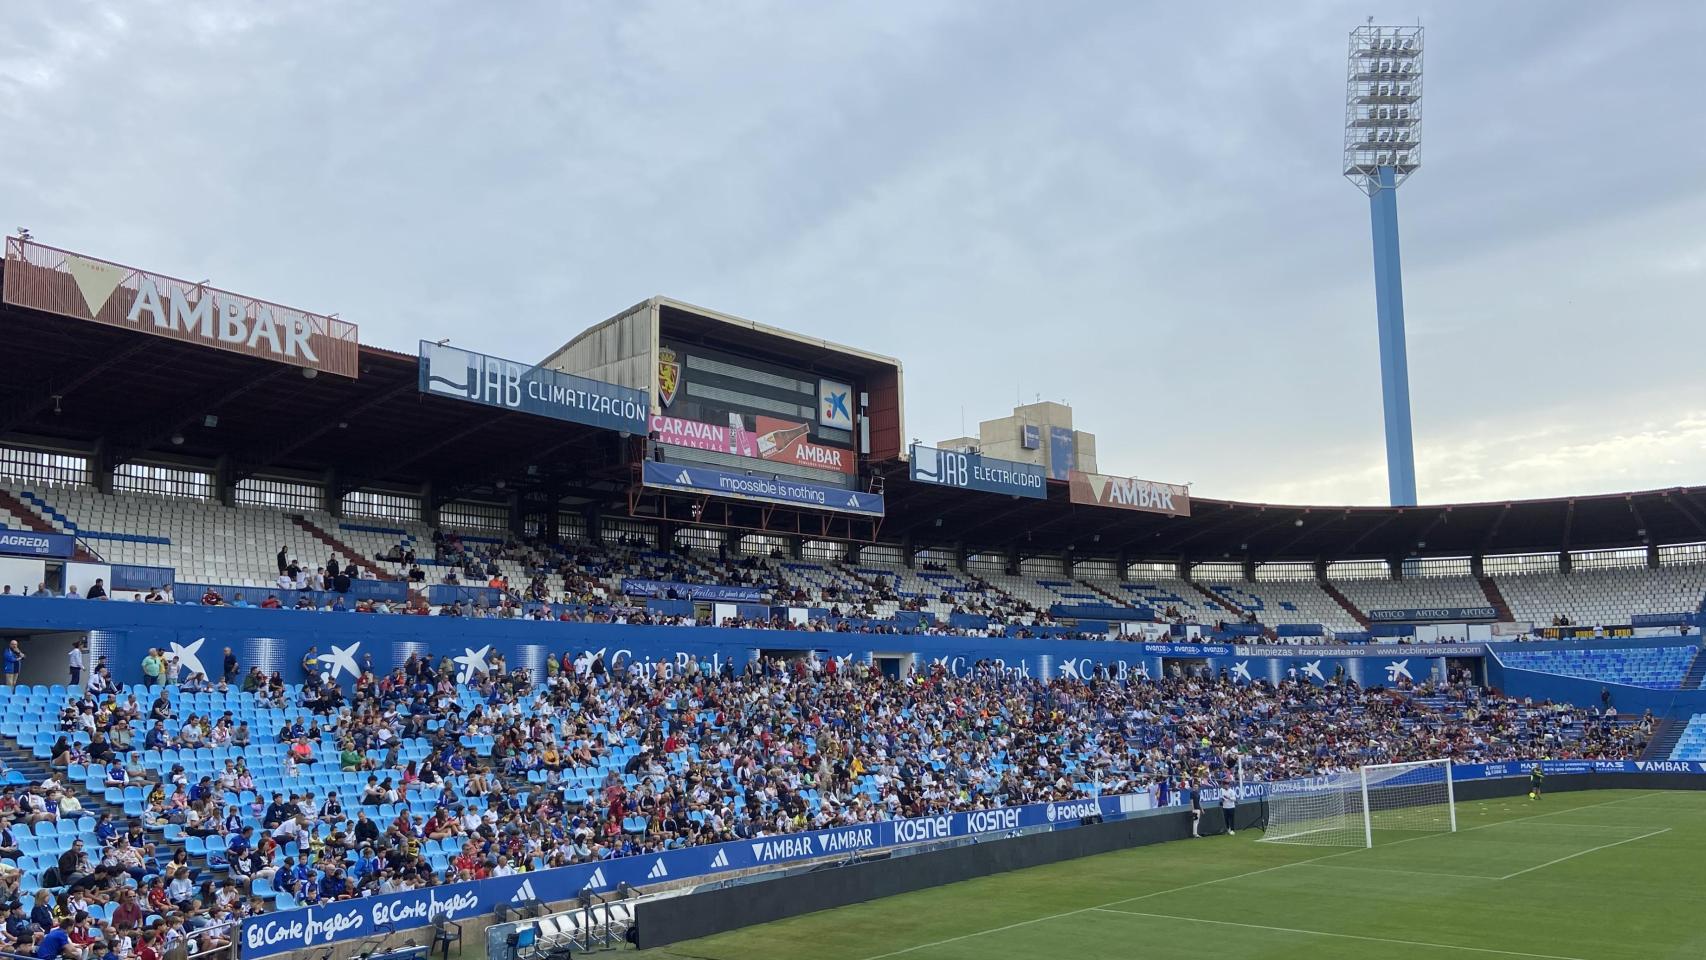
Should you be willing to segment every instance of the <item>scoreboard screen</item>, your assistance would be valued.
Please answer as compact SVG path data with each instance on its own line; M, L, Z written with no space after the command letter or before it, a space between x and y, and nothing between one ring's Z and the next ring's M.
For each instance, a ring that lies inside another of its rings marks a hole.
M691 345L665 343L660 345L656 395L662 412L652 418L651 432L659 442L712 454L701 459L727 466L739 466L741 459L765 460L769 471L844 484L857 473L857 457L853 446L851 377L825 377Z

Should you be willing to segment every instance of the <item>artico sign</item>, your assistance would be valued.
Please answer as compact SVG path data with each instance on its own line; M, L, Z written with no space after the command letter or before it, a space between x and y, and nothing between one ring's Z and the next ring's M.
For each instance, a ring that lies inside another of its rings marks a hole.
M152 335L352 378L359 374L359 346L357 326L341 320L77 254L15 238L7 238L3 302L76 319L132 329Z

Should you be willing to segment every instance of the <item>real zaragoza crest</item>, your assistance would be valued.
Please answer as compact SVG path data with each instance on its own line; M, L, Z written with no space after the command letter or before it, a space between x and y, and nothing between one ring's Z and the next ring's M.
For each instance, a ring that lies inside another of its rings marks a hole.
M661 405L667 407L672 403L677 393L681 380L681 365L672 349L664 348L659 350L658 379L658 392Z

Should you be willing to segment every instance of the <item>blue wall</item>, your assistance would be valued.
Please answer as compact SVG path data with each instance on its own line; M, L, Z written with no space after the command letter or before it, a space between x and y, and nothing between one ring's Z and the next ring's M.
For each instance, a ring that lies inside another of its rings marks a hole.
M8 597L0 599L0 627L42 631L90 631L92 654L107 657L115 679L128 683L141 682L140 661L151 646L198 659L211 677L219 668L223 647L232 646L245 672L251 666L282 673L289 682L301 680L300 661L311 645L323 656L343 651L358 665L371 656L373 669L385 673L412 654L458 657L501 652L510 667L524 666L541 673L546 656L603 651L608 665L617 666L632 660L684 664L690 658L719 667L728 662L741 669L763 650L816 651L818 656L865 661L884 654L911 655L918 670L938 661L958 674L984 658L1021 675L1042 678L1088 676L1100 663L1119 673L1142 670L1159 677L1165 657L1201 660L1238 678L1283 680L1293 668L1302 677L1322 683L1342 667L1348 676L1368 685L1387 683L1401 674L1419 682L1441 669L1444 661L1421 647L1338 647L1312 653L1305 648L1280 647L1251 656L1228 644L1161 643L872 634L617 625L270 610Z

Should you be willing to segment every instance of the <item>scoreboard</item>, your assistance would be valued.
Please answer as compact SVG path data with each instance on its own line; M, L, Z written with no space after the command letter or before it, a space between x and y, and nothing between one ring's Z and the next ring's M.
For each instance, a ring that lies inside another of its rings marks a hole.
M852 376L827 376L666 339L659 344L656 396L660 413L651 417L650 434L660 443L696 451L691 455L670 457L750 470L756 459L766 472L839 485L849 485L858 470L853 428L854 392Z

